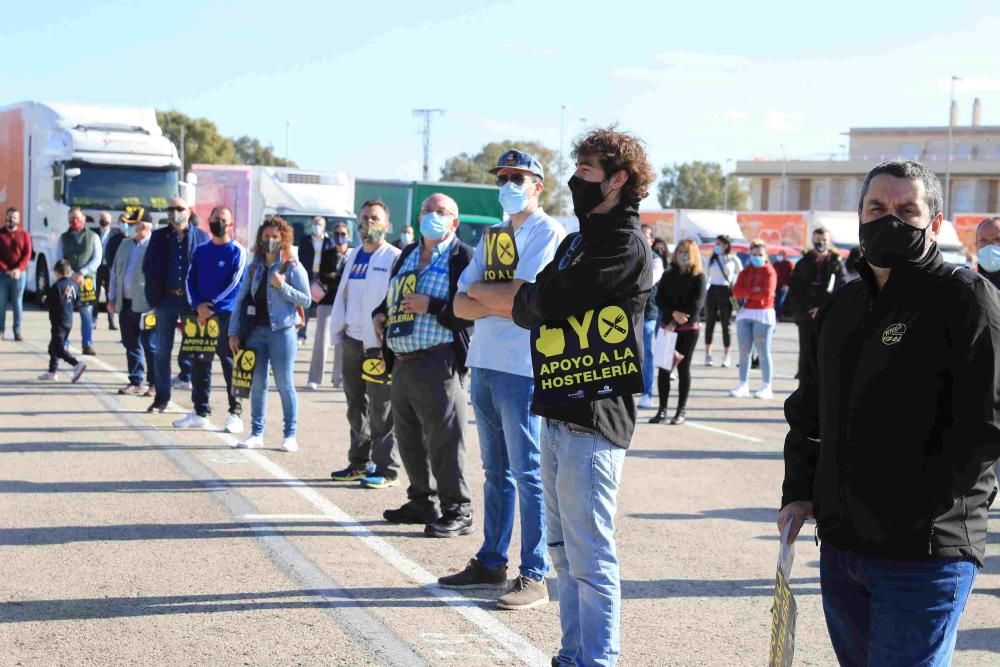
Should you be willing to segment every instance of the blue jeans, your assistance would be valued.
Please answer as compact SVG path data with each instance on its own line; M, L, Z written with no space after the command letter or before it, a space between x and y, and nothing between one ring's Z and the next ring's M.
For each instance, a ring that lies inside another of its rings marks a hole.
M515 511L515 493L520 509L521 547L520 574L542 582L548 569L546 561L544 499L541 479L539 434L541 419L530 412L534 383L533 378L485 369L472 368L471 395L480 441L481 456L485 475L484 494L484 542L476 558L490 569L507 565Z
M784 305L787 299L789 291L788 286L777 289L775 295L775 305L776 317L780 318L783 311Z
M156 347L155 370L154 376L156 393L155 402L165 404L171 400L171 361L177 321L183 316L191 313L187 305L168 303L156 308Z
M749 379L751 349L755 348L760 360L760 368L764 385L770 385L773 379L772 358L772 339L775 326L747 319L741 319L736 321L739 350L739 384L747 384Z
M957 559L922 561L898 561L869 558L841 550L824 543L821 549L820 573L823 604L828 629L839 663L848 667L869 665L911 667L943 667L951 664L959 622L978 570L974 563Z
M298 407L293 375L297 348L295 327L291 326L274 332L270 327L257 326L252 329L245 347L255 350L256 360L251 389L252 435L263 435L265 424L267 393L269 382L268 369L269 363L272 368L278 392L281 400L284 419L283 434L285 438L296 436Z
M94 316L94 304L89 305L80 305L79 311L81 322L81 328L82 346L87 347L92 346L93 342Z
M654 340L657 324L657 320L644 320L643 345L644 345L643 356L643 365L642 369L643 381L643 395L652 396L653 385L656 374L653 357L653 348Z
M12 304L13 312L13 333L20 333L21 329L23 306L23 296L26 284L26 273L22 272L17 280L4 273L0 273L0 335L6 330L6 313L8 304Z
M130 301L126 300L119 315L121 341L126 350L126 354L129 380L131 385L138 386L143 384L145 377L149 378L148 384L155 385L155 376L156 330L144 330L141 325L142 313L137 313L132 310Z
M625 450L615 446L598 434L557 420L547 419L543 421L541 440L541 463L545 497L548 544L553 565L557 573L562 636L558 664L614 666L620 653L620 620L621 592L618 562L614 538L614 519L617 493L625 457Z

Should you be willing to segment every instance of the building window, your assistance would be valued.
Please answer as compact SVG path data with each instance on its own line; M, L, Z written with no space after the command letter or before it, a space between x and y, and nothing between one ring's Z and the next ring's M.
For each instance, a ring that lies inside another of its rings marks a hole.
M962 144L958 144L953 147L953 159L958 160L971 160L972 147L970 145Z
M921 148L919 144L909 143L905 144L901 144L899 148L899 155L901 159L912 160L919 160L921 156Z
M956 213L973 212L974 207L973 202L974 189L972 183L957 183L952 186L952 200L951 205L952 213Z

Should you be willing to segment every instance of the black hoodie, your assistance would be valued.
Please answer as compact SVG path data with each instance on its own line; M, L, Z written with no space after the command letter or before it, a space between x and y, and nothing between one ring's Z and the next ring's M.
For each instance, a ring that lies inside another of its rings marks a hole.
M963 558L983 566L989 505L996 493L992 465L1000 454L1000 294L983 277L944 262L935 245L922 261L895 270L880 291L870 266L859 263L860 280L847 284L818 312L818 343L810 356L797 389L784 404L790 430L784 447L785 469L782 504L813 500L819 536L834 546L869 557L900 560Z
M559 265L577 234L570 234L559 246L552 261L537 276L535 282L523 284L515 297L512 315L516 324L527 329L538 328L546 322L559 321L613 301L627 299L634 331L642 332L645 305L652 287L652 250L641 232L637 204L619 206L605 214L593 214L580 218L580 234L583 239L572 264L560 270ZM532 411L540 416L570 423L596 431L616 446L627 448L634 432L636 417L634 397L630 394L577 402L570 405L554 407L532 406ZM637 340L642 360L642 335Z

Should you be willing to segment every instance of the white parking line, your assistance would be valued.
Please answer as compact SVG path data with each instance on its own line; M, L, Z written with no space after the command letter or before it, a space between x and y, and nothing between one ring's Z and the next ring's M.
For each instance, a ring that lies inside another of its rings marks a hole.
M699 429L751 442L762 443L763 439L745 435L710 426L696 422L686 421L686 425Z
M440 599L482 632L491 637L515 658L526 665L536 666L549 664L550 657L517 633L477 606L475 602L459 594L438 586L436 577L400 552L334 503L258 451L250 450L232 450L241 453L275 478L281 481L321 512L320 517L333 520L384 560L436 598ZM89 360L107 371L127 379L120 371L98 357ZM222 432L206 431L232 447L239 441L232 436Z

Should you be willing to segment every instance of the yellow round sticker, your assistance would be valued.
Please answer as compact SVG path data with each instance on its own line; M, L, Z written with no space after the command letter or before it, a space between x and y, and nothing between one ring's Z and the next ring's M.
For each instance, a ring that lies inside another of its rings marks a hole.
M363 365L363 372L370 376L378 376L384 374L385 368L383 360L374 358L364 360Z
M94 283L93 278L89 277L84 277L84 289L89 291L94 289Z
M415 274L408 274L404 279L402 287L402 295L405 296L412 294L416 291L416 278Z
M516 256L516 251L514 242L509 233L502 232L497 235L496 248L497 246L497 257L500 263L506 266L510 266L514 263Z
M198 331L197 326L194 320L189 319L185 321L184 330L185 336L189 337L193 337L197 335Z
M210 338L217 338L219 335L219 325L217 320L210 319L207 324L207 333Z
M610 344L617 344L623 341L628 333L629 322L628 317L622 308L618 306L613 305L603 308L600 312L598 318L598 330L601 337L604 341Z
M241 367L245 372L249 372L253 370L255 363L255 352L252 350L243 350L240 362Z

